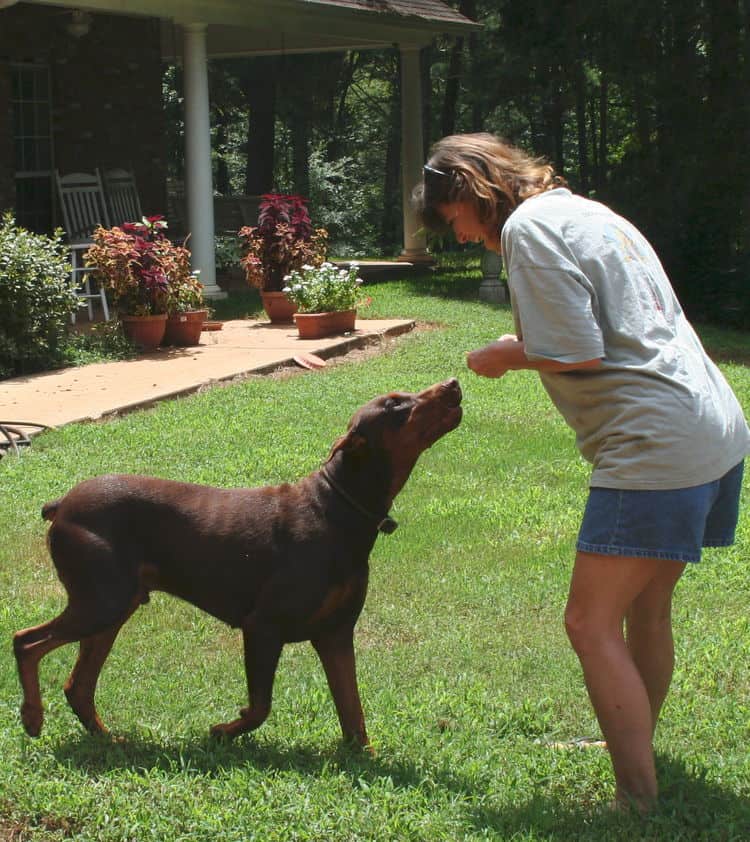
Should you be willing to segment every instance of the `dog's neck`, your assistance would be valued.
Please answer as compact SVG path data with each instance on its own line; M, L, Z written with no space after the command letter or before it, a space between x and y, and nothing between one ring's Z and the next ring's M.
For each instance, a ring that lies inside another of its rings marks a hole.
M359 513L366 519L372 522L376 525L378 531L387 534L391 534L398 526L397 522L387 513L382 517L377 513L368 509L363 505L336 480L328 469L325 464L321 470L321 474L328 483L338 495L344 499L353 509Z
M392 498L389 493L391 484L390 469L386 458L374 460L375 464L368 460L367 471L352 463L352 459L340 452L333 455L321 468L321 474L331 488L353 509L376 526L380 532L389 533L395 530L397 524L389 515Z

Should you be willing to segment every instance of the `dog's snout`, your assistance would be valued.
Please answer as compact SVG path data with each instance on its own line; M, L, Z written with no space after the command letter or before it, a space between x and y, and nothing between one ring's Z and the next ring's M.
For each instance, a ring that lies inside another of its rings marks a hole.
M443 382L441 386L445 391L452 392L457 403L460 403L462 399L462 391L458 379L454 377Z
M421 392L416 396L419 402L427 401L428 402L436 401L443 405L457 406L461 403L462 397L462 392L457 378L454 377L442 382L436 383Z

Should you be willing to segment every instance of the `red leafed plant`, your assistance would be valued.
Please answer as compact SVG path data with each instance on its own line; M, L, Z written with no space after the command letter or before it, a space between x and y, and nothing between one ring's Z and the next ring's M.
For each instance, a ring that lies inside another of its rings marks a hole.
M308 211L305 199L298 195L276 194L263 194L260 206L257 226L244 226L239 232L242 254L241 262L248 282L263 291L281 291L285 285L284 276L306 264L320 266L325 258L328 232L323 228L314 229Z
M154 315L167 312L172 290L187 286L200 286L190 268L190 251L183 245L175 245L165 236L166 222L161 216L143 217L141 222L128 223L108 229L98 227L93 234L93 243L84 256L86 265L93 269L96 279L112 291L115 306L121 315Z

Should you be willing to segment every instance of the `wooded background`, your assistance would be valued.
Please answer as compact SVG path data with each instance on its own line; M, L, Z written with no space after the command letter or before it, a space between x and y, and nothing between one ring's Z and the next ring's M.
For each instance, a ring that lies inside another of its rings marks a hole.
M452 132L490 131L550 159L577 192L602 200L629 218L648 235L665 264L686 310L692 317L743 327L750 326L750 113L750 0L455 0L451 4L484 28L465 38L437 38L422 54L426 156L430 143ZM314 222L329 228L334 255L379 256L397 253L401 246L399 53L395 51L292 55L214 62L211 66L212 127L216 186L219 193L299 192L309 197ZM172 177L181 178L182 128L179 69L169 67L163 85L170 129ZM433 249L456 248L446 243L432 243Z

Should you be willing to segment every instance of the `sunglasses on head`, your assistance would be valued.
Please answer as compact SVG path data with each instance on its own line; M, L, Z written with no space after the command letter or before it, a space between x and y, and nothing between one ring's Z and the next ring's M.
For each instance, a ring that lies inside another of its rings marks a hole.
M448 172L441 170L427 164L423 165L423 172L428 173L439 176L444 177L448 176L449 174Z

